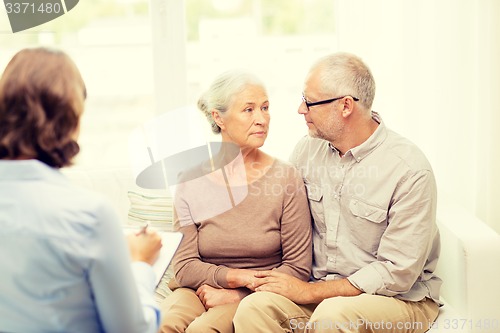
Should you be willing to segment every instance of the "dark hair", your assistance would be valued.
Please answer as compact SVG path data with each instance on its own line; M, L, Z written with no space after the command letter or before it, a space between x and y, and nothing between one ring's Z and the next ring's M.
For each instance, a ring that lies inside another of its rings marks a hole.
M34 158L50 166L59 168L70 165L72 159L79 151L79 146L75 140L79 127L79 119L83 110L84 100L86 96L85 84L74 62L64 52L45 48L23 49L16 54L8 64L0 80L0 159Z

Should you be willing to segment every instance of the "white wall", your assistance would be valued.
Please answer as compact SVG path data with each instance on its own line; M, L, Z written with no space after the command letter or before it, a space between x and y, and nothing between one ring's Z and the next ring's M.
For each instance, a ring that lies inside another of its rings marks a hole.
M500 136L494 128L499 125L500 91L500 2L495 0L405 0L337 0L338 36L340 50L356 53L364 59L371 68L377 82L377 93L373 109L381 113L388 126L411 139L421 147L431 161L436 174L441 198L451 199L491 225L496 231L500 233L500 208L494 203L500 192L500 176L494 171L500 166L498 148Z
M286 159L298 138L306 133L302 119L296 114L303 78L307 69L317 57L336 50L352 52L362 57L371 68L377 82L377 94L373 109L379 111L389 127L414 141L426 153L435 170L441 200L455 202L500 232L500 206L495 204L495 199L500 196L500 176L494 172L500 168L500 158L495 145L500 143L500 134L496 133L494 126L499 125L500 91L500 0L336 0L337 35L323 36L317 40L312 36L298 36L290 38L265 39L252 29L241 32L237 27L225 28L216 25L229 23L213 22L212 27L204 23L204 33L211 38L203 38L196 47L188 45L187 59L188 99L192 104L217 73L235 66L248 68L261 77L268 87L272 108L272 126L264 150L280 158Z

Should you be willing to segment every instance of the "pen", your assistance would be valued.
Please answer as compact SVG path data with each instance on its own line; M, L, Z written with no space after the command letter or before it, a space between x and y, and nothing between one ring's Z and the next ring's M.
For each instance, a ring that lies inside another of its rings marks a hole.
M147 229L149 225L148 223L140 229L136 234L136 236L138 236L142 234L145 234Z

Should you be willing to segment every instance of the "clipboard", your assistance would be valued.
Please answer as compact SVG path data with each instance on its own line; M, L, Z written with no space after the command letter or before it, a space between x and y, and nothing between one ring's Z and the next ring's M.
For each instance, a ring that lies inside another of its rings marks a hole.
M177 249L181 242L183 235L181 232L168 232L164 231L162 232L158 232L162 239L162 247L158 258L152 267L155 273L156 281L156 287L160 282L165 272L169 266L171 261L173 258Z
M153 270L155 274L155 288L159 284L165 272L169 266L175 254L175 253L181 242L183 235L181 232L167 231L157 231L160 236L162 240L162 246L158 258L152 266ZM130 234L130 233L139 231L137 227L125 226L123 230L124 235Z

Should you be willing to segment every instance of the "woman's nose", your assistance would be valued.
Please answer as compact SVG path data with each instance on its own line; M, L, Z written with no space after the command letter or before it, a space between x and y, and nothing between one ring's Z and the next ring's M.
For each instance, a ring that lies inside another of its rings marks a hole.
M254 113L254 121L256 124L263 125L267 124L267 120L266 116L265 116L263 111L260 110Z

